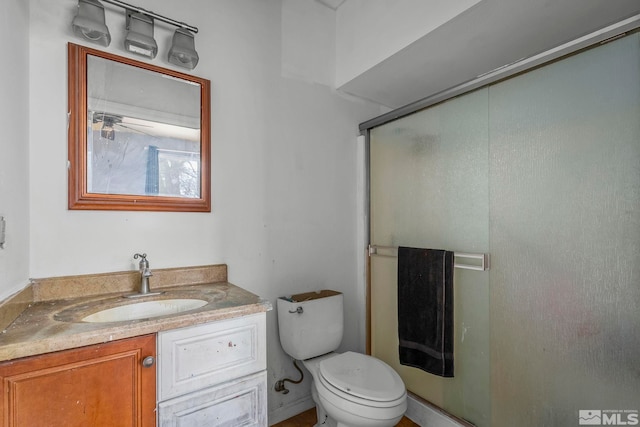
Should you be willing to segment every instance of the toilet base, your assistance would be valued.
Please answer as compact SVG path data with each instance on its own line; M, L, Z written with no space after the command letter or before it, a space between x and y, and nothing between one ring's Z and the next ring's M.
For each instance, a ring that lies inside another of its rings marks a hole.
M315 380L312 380L311 388L313 401L316 405L316 410L317 422L313 427L392 427L396 425L402 417L402 414L396 420L369 420L357 417L354 417L345 423L337 420L330 416L325 407L319 398L316 387ZM332 410L337 411L337 407ZM344 415L350 415L342 413Z
M323 405L320 403L315 385L314 380L312 380L311 388L312 394L312 398L316 406L316 412L317 422L313 427L338 427L337 421L330 417L327 413Z

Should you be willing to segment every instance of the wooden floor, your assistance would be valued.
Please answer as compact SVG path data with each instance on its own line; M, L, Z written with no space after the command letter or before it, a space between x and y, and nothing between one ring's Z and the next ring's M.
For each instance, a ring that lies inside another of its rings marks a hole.
M316 424L316 412L315 407L296 416L275 425L271 427L310 427ZM420 426L404 416L403 419L398 423L396 427L418 427Z

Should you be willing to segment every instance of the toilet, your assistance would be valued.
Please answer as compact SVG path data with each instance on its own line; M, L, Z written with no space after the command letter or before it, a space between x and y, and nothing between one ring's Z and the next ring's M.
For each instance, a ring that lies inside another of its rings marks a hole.
M301 360L312 376L312 397L316 405L318 422L315 427L388 427L395 426L405 413L407 406L407 395L405 386L399 375L388 365L380 360L370 356L354 352L337 353L335 351L341 343L344 329L343 296L340 292L324 290L278 298L277 304L280 341L284 351L296 360Z

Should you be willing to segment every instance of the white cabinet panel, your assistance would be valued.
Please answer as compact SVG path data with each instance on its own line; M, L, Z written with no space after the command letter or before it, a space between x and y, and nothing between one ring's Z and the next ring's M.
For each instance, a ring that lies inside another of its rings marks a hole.
M158 400L163 401L196 390L218 384L266 369L266 317L264 313L247 316L196 326L163 332L159 334L158 362L159 366L158 391Z
M267 426L267 416L266 371L259 373L212 387L159 403L159 427L253 427Z

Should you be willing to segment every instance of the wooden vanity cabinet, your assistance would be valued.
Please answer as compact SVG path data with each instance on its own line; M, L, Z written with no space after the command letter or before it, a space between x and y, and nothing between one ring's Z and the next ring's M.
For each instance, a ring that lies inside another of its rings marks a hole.
M149 356L156 357L156 338L154 334L100 344L4 362L0 364L0 390L2 397L0 408L0 417L2 427L156 427L156 366L143 367L143 360Z

